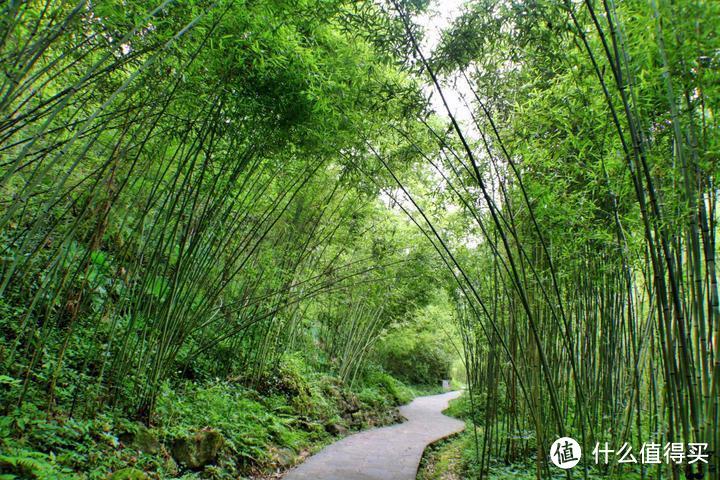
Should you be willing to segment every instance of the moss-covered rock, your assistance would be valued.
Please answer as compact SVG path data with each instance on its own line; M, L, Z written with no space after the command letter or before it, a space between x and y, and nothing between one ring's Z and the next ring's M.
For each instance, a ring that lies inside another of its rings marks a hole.
M292 449L288 448L280 448L275 451L273 455L274 462L279 468L285 469L293 465L296 457L295 453Z
M143 425L138 425L134 431L122 433L119 437L122 442L126 447L153 455L159 453L162 448L161 444L157 436L149 429Z
M328 422L325 426L326 432L334 436L342 436L347 435L348 431L347 427L342 424L338 422Z
M172 455L177 462L187 468L198 470L215 461L225 441L223 437L218 431L212 430L203 430L192 436L177 438L172 445Z

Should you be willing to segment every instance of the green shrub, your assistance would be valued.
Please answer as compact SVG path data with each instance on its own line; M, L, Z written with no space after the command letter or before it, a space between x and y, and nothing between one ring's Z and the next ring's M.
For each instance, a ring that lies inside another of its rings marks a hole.
M384 369L396 377L410 384L417 385L439 385L443 379L449 378L453 360L453 354L443 340L428 332L422 332L414 334L407 334L407 332L401 332L388 336L379 348L378 357Z
M369 369L355 388L351 390L336 377L316 371L300 358L289 355L259 381L262 392L229 381L166 383L162 385L152 420L154 427L147 429L118 411L105 410L93 413L93 418L73 417L45 411L41 402L27 400L22 408L13 409L0 419L0 480L15 478L72 479L76 478L105 479L120 472L147 472L151 478L177 478L182 472L169 455L176 440L189 437L202 430L214 429L222 435L224 444L214 465L207 466L203 474L187 473L184 478L236 478L287 463L294 453L313 445L321 445L332 437L326 430L328 424L339 424L354 429L387 424L395 421L394 406L409 401L413 392L378 367ZM19 388L19 380L4 374L0 379L0 389L10 390ZM148 432L154 448L138 448L144 440L138 440L140 432Z
M5 480L22 479L31 478L41 480L67 480L79 478L78 476L73 474L72 470L63 467L56 464L52 456L39 452L18 448L10 448L0 455L0 479Z
M43 478L52 479L79 478L75 473L82 472L89 479L106 479L110 473L131 464L138 468L156 470L162 463L159 459L127 449L121 449L117 434L127 429L128 420L116 419L107 414L99 414L92 419L69 418L58 414L51 415L31 403L27 402L20 408L15 408L6 416L0 416L0 474L15 475L6 478Z
M278 397L269 397L266 401L253 400L257 395L251 391L234 384L221 382L207 386L189 385L182 395L166 386L162 391L158 401L157 412L166 439L185 436L190 432L208 428L218 429L226 440L227 453L238 458L242 464L261 463L268 460L268 445L280 445L296 449L303 439L303 434L292 430L291 425L295 420L287 403Z
M401 382L375 365L367 368L363 380L364 390L370 389L381 390L376 394L387 396L391 399L393 405L402 405L411 401L414 396L413 391ZM369 391L364 394L369 396Z

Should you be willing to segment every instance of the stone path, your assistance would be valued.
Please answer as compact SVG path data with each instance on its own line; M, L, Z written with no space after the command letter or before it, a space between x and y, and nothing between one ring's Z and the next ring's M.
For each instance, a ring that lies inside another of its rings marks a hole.
M418 397L409 404L400 408L400 413L408 420L403 423L387 427L370 430L351 435L327 447L285 475L285 480L415 480L420 460L427 445L464 429L464 422L446 416L441 413L447 407L450 400L458 397L462 393L458 391L432 396Z

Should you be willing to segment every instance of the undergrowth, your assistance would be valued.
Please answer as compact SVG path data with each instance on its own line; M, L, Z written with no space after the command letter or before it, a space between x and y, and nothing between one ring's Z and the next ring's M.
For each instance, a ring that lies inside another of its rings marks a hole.
M533 480L537 478L537 459L534 453L529 454L524 458L514 461L492 457L488 459L482 473L477 454L472 412L475 411L478 440L482 442L484 431L481 416L482 410L477 408L478 400L485 400L476 398L476 409L472 408L469 396L466 391L462 396L451 401L448 408L442 413L466 421L466 428L463 432L428 447L423 457L418 474L418 480L452 480L482 478L490 480ZM640 472L627 468L621 471L616 471L610 476L608 472L599 470L595 465L588 465L587 479L605 479L628 480L640 478ZM566 472L549 466L550 471L544 468L549 465L549 460L543 459L542 464L543 471L541 477L556 480L568 478ZM574 476L583 476L583 466L579 465L573 469ZM526 450L534 450L534 440L528 435ZM504 442L502 437L497 441Z
M38 479L96 479L251 478L289 468L304 451L327 443L353 430L391 423L400 420L395 407L410 400L415 392L374 366L351 388L333 376L315 371L298 358L288 357L253 389L233 380L164 384L149 428L112 410L100 411L91 418L71 417L65 413L52 413L39 402L27 401L20 407L11 407L0 419L0 480L33 478ZM223 445L207 465L191 467L178 460L178 442L202 438L212 431ZM5 376L0 379L0 386L5 392L20 387L20 380Z

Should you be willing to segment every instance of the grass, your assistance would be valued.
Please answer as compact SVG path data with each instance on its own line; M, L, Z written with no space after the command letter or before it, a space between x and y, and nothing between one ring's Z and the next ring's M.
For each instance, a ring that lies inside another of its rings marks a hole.
M418 480L452 480L470 478L480 478L479 466L475 456L474 436L472 432L471 413L471 408L468 396L464 395L451 401L448 407L443 413L449 416L466 420L467 427L464 432L432 445L425 451L418 474ZM491 458L489 468L483 477L489 480L533 480L537 478L536 471L536 458L532 456L523 461L507 464L500 459ZM640 477L639 471L634 471L630 468L615 472L611 475L598 469L594 465L589 468L588 479L603 479L626 480L636 479ZM567 478L565 472L551 466L549 476L543 472L543 478L562 480ZM576 476L582 476L581 465L572 469ZM483 430L483 425L478 425L478 435L482 438ZM589 458L586 451L585 458Z
M432 445L427 449L423 456L417 479L420 480L458 480L462 478L463 458L463 441L461 437L456 436Z

